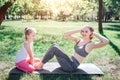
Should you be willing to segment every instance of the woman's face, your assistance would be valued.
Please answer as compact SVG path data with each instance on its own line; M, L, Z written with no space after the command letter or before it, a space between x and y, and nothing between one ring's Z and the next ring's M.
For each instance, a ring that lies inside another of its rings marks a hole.
M80 32L82 36L82 37L86 38L90 38L90 36L92 36L93 31L92 33L88 27L83 27L85 28L81 29L81 32Z
M27 39L33 41L35 40L36 34L37 33L34 32L30 33L28 36L27 34Z

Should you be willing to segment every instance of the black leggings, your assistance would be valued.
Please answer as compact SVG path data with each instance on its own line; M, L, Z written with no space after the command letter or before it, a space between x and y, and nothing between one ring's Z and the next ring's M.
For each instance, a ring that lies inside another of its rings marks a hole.
M44 64L50 60L50 59L54 57L54 55L55 55L58 61L58 62L63 70L67 72L72 72L76 71L78 66L79 66L79 63L72 55L70 59L66 54L65 54L63 50L59 48L60 47L56 45L52 45L48 50L45 55L42 61Z

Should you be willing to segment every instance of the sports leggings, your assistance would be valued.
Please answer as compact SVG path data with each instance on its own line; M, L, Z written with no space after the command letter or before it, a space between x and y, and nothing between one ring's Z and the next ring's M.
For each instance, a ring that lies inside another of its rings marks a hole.
M76 71L78 66L79 66L79 63L72 55L70 59L67 55L66 55L62 49L60 49L60 47L56 45L52 45L48 50L43 58L42 62L45 64L47 62L52 58L54 57L54 54L56 56L57 60L60 65L62 69L63 70L67 72L72 72Z

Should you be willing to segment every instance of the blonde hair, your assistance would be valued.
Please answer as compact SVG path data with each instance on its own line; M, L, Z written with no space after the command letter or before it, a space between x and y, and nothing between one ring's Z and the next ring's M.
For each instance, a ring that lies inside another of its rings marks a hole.
M36 32L36 30L34 28L26 27L24 31L25 31L25 38L27 41L27 35L29 35L33 32L37 33Z

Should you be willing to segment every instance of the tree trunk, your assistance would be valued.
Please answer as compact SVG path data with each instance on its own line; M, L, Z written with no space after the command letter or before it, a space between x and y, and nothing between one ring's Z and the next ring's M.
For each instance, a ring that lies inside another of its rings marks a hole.
M98 31L101 33L103 33L102 22L102 0L99 0L99 8L98 17L99 23L98 24L99 26Z
M3 20L8 8L11 6L12 6L13 3L11 2L7 2L2 6L0 8L0 25L1 25Z

